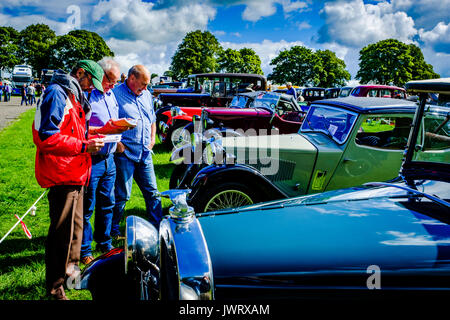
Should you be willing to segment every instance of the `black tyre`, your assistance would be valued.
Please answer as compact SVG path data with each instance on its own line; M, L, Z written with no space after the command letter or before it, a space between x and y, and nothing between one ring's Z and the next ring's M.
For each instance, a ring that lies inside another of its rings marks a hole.
M180 183L182 178L184 175L187 168L187 165L183 163L176 165L171 175L169 183L169 189L174 189L178 187Z
M213 186L204 193L199 195L197 199L193 199L193 205L197 213L212 211L229 208L233 208L261 202L261 196L248 186L237 182L228 182L223 184Z

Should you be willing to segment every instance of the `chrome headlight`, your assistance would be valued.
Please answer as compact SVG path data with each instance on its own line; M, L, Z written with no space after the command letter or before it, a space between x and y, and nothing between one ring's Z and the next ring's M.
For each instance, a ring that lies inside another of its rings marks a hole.
M131 268L136 267L143 271L149 270L151 266L156 266L159 259L159 234L157 229L149 222L137 216L128 216L126 222L125 254L125 273L127 273Z
M161 121L160 122L160 132L163 132L161 133L166 134L169 128L169 127L165 122Z
M208 165L210 165L214 163L218 164L222 164L223 160L224 150L221 144L222 140L214 140L206 144L206 146L203 155L204 162Z
M162 106L163 102L158 98L154 98L153 102L154 104L154 109L156 110L160 108Z
M180 107L174 106L170 108L171 112L171 116L173 117L183 115L185 114L181 109Z
M201 146L203 140L203 136L200 133L194 132L192 133L191 134L191 141L192 151L196 152L194 151L198 148L197 147Z

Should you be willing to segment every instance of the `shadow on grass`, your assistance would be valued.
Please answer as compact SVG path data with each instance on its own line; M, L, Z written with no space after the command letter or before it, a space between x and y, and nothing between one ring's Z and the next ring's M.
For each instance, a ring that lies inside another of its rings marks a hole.
M157 177L160 179L169 179L175 166L175 165L171 163L161 164L154 163L155 172Z
M17 239L5 240L0 247L0 274L5 274L17 267L21 267L29 265L32 263L45 263L45 254L41 252L45 250L45 241L46 237L38 237L33 239L32 245L28 239Z
M45 243L46 237L33 237L32 240L26 239L12 239L8 240L8 239L4 240L0 246L0 255L10 255L22 252L28 250L37 250L45 247Z
M1 258L0 256L0 274L7 274L5 273L10 272L16 267L21 267L29 265L31 263L40 263L44 264L45 262L45 254L43 253L35 253L35 254L17 257L7 257Z
M156 143L152 149L155 154L163 154L169 152L171 153L172 150L170 149L165 145L161 143Z

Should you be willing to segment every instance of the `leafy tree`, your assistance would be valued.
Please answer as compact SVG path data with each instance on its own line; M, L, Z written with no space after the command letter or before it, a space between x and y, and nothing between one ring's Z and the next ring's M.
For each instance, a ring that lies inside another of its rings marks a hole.
M182 78L191 74L200 73L215 72L218 68L218 64L217 59L223 49L222 48L215 36L208 31L204 31L196 30L187 34L180 45L178 47L172 59L170 70L176 78Z
M244 63L243 58L239 51L229 48L228 48L221 53L218 59L219 69L221 71L231 73L237 73L241 72L241 69Z
M4 68L10 71L13 69L14 65L20 64L21 62L19 54L19 41L20 37L18 31L11 27L0 27L0 67Z
M32 66L36 73L40 74L41 70L49 65L48 64L52 46L56 41L56 34L47 24L34 24L28 26L20 32L20 38L19 42L20 50L20 55L24 62Z
M314 53L315 58L314 73L314 85L321 87L332 87L341 86L345 85L346 81L350 80L351 76L349 72L345 69L346 65L344 61L338 58L334 52L329 50L319 50Z
M361 83L373 82L379 84L393 84L399 86L403 86L407 81L422 79L440 77L433 71L433 67L425 62L421 49L412 44L408 45L395 39L386 39L373 44L370 44L360 50L359 66L360 68L356 75L356 79L360 79Z
M409 44L410 54L412 55L413 59L414 66L412 70L412 80L431 79L440 77L440 75L434 72L433 67L431 64L426 63L422 52L420 48L413 44Z
M230 48L222 52L218 60L219 70L222 71L232 73L242 73L263 74L261 67L261 61L258 55L254 51L253 49L247 48L243 48L238 51Z
M96 33L85 30L73 30L67 34L57 38L56 42L52 47L52 59L50 63L53 68L61 68L69 72L78 60L89 59L97 61L106 56L114 56L114 54L107 45L103 38Z
M278 56L273 59L270 64L275 66L272 73L268 77L268 79L280 84L282 83L291 82L295 85L302 85L300 86L311 85L314 81L314 65L315 61L314 54L312 50L303 46L294 46L289 49L281 51Z
M261 61L260 57L256 54L254 50L249 48L243 48L239 50L239 51L242 57L244 64L242 70L243 73L250 73L263 75L263 72L261 68Z

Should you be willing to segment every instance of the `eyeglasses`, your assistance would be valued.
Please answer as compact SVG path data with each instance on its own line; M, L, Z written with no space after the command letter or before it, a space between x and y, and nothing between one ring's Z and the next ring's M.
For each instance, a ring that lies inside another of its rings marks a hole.
M109 84L113 85L117 82L114 81L111 81L111 80L106 72L104 74L106 78L107 79Z
M107 73L105 72L104 74L106 77L109 83L113 83L112 82L109 77Z
M86 71L85 72L85 73L81 79L79 80L81 81L85 79L86 77L92 84L92 75Z

